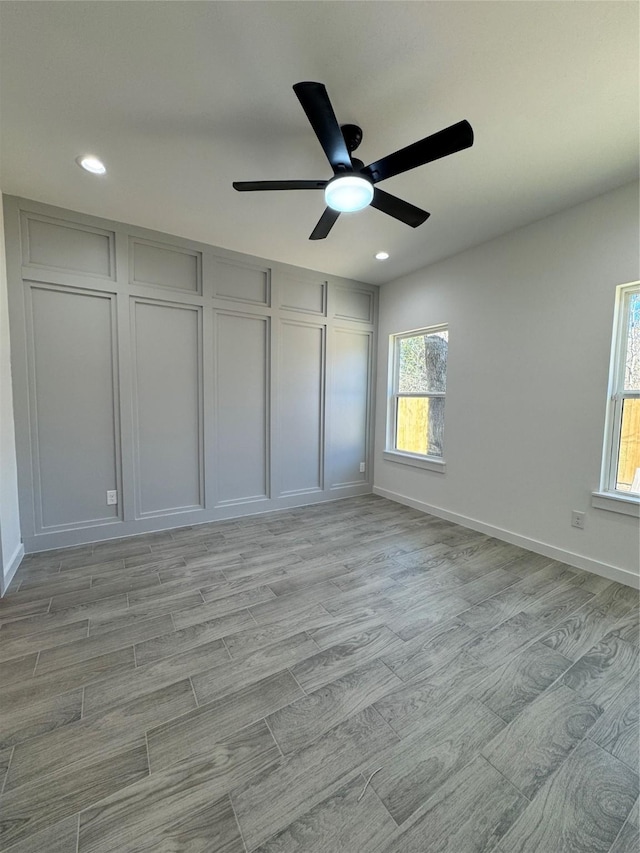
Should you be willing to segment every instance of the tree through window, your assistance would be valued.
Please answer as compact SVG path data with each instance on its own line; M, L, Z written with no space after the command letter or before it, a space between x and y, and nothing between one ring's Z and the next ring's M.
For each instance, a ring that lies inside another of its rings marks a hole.
M392 386L392 450L420 456L442 458L444 451L444 417L448 339L448 329L443 326L392 336L393 377Z

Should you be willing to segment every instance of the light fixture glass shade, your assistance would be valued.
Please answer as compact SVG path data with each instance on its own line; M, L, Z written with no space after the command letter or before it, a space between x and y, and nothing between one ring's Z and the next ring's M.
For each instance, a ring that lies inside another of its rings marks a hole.
M372 202L374 191L373 184L366 178L359 175L349 174L336 176L328 183L325 189L325 202L331 208L340 212L354 212L362 209Z
M92 155L84 155L76 158L76 161L79 166L85 170L94 174L105 174L106 168L102 162L96 157Z

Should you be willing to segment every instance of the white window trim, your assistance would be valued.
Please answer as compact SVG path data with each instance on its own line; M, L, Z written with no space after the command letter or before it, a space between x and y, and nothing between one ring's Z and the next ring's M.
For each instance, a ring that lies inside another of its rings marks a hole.
M407 453L396 450L386 450L382 452L384 460L411 466L422 468L440 473L444 473L446 469L446 462L442 457L426 456Z
M627 398L640 398L640 392L623 391L625 363L623 357L626 348L629 304L627 294L638 290L640 282L633 282L617 287L616 296L609 375L608 398L602 459L600 489L592 493L592 506L598 509L616 512L640 518L640 495L625 493L615 488L617 475L620 431L623 401Z
M399 359L397 357L397 342L404 338L413 337L419 334L425 334L448 330L448 324L444 323L428 327L423 327L389 336L389 352L387 402L387 424L385 449L382 454L384 460L442 473L446 471L446 461L443 457L415 454L397 450L395 446L395 433L397 413L397 400L399 396L406 397L435 397L446 398L446 393L408 394L400 395L394 391L398 384Z

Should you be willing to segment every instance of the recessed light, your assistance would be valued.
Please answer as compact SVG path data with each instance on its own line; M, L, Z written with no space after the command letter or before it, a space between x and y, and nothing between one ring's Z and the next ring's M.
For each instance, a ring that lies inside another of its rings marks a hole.
M375 259L380 260L385 260L389 258L389 253L384 251L381 251L377 253L376 252Z
M101 175L106 173L106 168L102 162L97 157L90 155L84 155L77 158L76 161L79 166L90 173Z

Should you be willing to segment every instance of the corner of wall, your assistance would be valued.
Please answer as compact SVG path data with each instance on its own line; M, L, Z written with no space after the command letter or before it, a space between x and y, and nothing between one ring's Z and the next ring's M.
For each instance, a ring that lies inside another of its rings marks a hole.
M16 459L14 413L13 408L8 308L7 275L3 212L0 204L0 469L1 473L0 484L0 595L4 595L24 556L24 548L22 544L18 503L17 464Z

